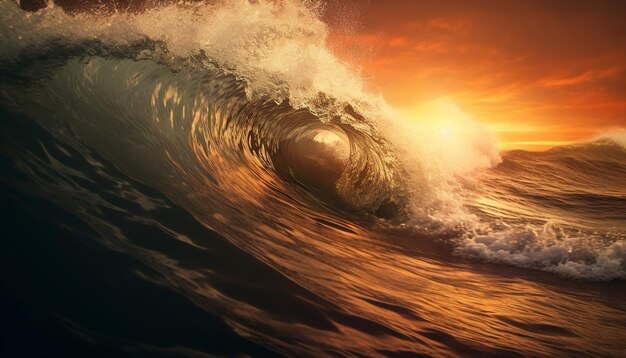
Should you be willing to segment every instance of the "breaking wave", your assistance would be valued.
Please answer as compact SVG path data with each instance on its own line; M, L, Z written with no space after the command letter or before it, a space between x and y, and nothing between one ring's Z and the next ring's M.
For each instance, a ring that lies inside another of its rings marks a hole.
M387 105L381 97L367 94L357 73L339 61L326 46L327 27L319 18L319 7L295 1L273 2L228 1L215 4L184 4L164 6L134 14L68 14L51 5L34 14L21 11L12 1L1 1L2 33L1 79L4 107L33 119L62 142L93 149L121 171L159 191L213 229L252 252L259 237L273 241L281 230L260 233L258 228L280 222L304 235L318 236L307 225L322 221L341 226L364 225L374 230L399 230L417 240L445 241L457 255L555 272L566 276L596 280L625 279L626 154L616 134L594 142L553 149L544 153L514 152L498 154L491 135L472 120L452 125L462 129L456 136L440 135L439 129L403 117Z

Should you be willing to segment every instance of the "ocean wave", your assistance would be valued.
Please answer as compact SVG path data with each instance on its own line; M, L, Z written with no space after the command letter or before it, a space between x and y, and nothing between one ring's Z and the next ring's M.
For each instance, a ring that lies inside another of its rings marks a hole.
M626 186L622 183L626 173L626 149L609 137L558 147L542 152L513 151L505 154L502 163L484 175L482 185L471 205L483 219L459 240L455 252L462 256L554 272L563 276L594 280L626 279L626 256L623 249L626 238L626 216L623 210L626 206Z
M276 223L297 229L300 235L320 236L312 227L320 222L333 222L340 227L350 227L356 221L410 229L407 234L418 232L418 239L456 236L454 252L462 256L555 272L566 276L601 280L624 278L624 239L611 233L621 231L624 190L614 181L626 170L621 152L601 145L561 148L539 154L514 152L499 156L492 135L469 117L450 121L450 130L406 118L394 111L381 97L368 94L358 74L339 61L326 46L327 28L314 9L298 1L272 2L234 1L164 6L134 14L123 13L70 15L51 5L35 13L22 12L12 1L0 1L1 31L0 77L5 106L32 118L63 142L86 144L130 176L158 190L213 229L251 251L259 250L245 240L271 240L280 230L260 233L258 228ZM548 223L567 234L557 237L545 228ZM581 192L590 196L574 198L563 195ZM608 207L611 215L600 215Z

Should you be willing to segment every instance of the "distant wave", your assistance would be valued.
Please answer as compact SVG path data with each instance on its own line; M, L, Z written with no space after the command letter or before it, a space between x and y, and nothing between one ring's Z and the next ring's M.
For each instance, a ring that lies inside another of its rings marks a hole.
M484 186L474 207L488 218L489 225L478 225L476 232L465 236L456 250L461 255L555 272L570 277L605 280L616 278L625 278L626 240L626 186L623 179L626 175L626 147L610 138L602 138L597 140L558 147L542 152L513 151L505 155L501 164L485 175Z

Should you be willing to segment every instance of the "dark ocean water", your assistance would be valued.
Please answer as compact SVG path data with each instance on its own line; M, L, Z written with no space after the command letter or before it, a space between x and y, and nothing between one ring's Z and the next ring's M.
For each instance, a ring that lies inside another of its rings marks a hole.
M1 242L0 355L63 356L588 356L620 356L626 349L626 155L623 132L608 133L600 139L536 153L520 151L493 154L488 138L453 138L454 142L436 142L426 128L410 126L401 118L386 119L388 107L360 91L359 82L325 49L325 26L309 8L289 1L279 12L269 3L228 2L220 5L164 6L141 14L69 15L55 7L28 14L9 1L0 1L0 94L1 141L0 157L3 234ZM410 132L411 143L400 132Z

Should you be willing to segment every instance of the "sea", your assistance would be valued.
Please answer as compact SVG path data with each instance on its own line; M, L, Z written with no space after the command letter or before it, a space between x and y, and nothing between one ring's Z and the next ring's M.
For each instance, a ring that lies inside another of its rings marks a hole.
M614 129L592 139L539 152L498 150L494 136L476 120L462 120L444 131L418 118L408 118L377 94L371 94L359 72L336 57L326 41L331 30L322 18L320 6L308 1L239 0L161 5L138 11L67 12L52 4L35 12L23 11L15 1L0 0L0 185L2 232L0 240L0 356L212 357L216 356L371 357L435 356L623 357L626 351L626 132Z

